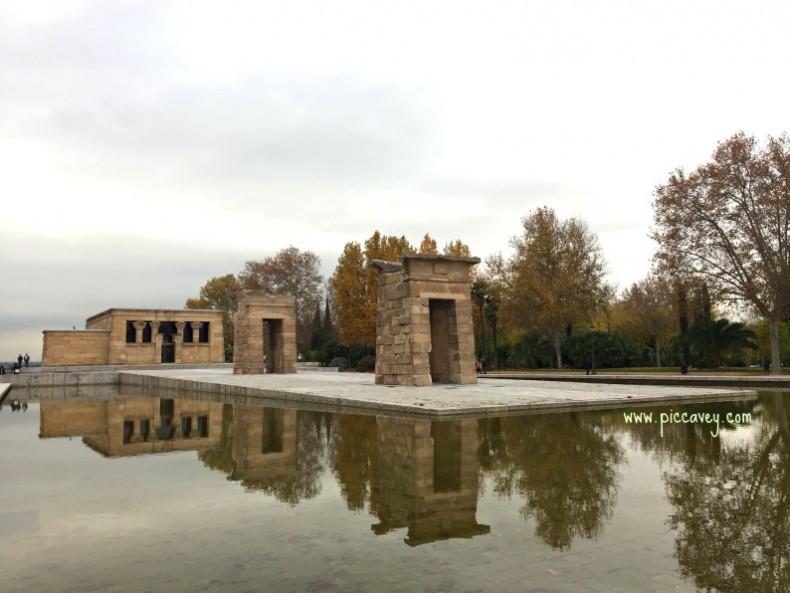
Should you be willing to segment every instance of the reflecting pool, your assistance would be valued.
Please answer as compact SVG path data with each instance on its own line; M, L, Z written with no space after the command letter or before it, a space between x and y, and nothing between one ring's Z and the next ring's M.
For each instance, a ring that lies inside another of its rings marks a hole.
M386 416L351 415L186 397L174 399L114 395L65 400L31 397L26 411L11 411L7 401L0 412L0 471L3 477L0 511L0 592L180 591L369 592L471 592L710 591L775 593L789 591L790 404L783 393L763 392L756 399L733 402L440 421Z

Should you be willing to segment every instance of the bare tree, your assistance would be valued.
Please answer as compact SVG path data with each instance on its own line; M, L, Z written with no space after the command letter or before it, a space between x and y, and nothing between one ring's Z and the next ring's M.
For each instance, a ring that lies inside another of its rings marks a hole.
M780 358L778 324L790 314L790 138L786 135L771 137L761 146L753 137L740 133L719 144L710 163L701 166L687 176L681 168L672 173L667 183L656 188L653 206L655 227L651 236L660 244L656 257L660 268L673 274L689 274L703 276L722 298L749 303L770 323L772 374L780 374Z

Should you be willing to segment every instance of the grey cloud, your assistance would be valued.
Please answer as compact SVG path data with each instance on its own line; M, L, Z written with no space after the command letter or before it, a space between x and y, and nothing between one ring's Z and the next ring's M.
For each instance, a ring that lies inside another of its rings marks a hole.
M407 91L368 84L345 78L297 80L263 75L243 89L198 87L165 89L152 101L138 101L123 94L53 105L47 118L37 120L31 132L64 150L69 167L91 169L95 175L150 175L153 181L176 180L185 183L230 183L237 186L282 185L305 187L329 183L340 188L398 183L421 172L430 150L434 120L431 106Z
M62 6L58 12L50 11L46 19L32 25L20 19L15 19L12 11L0 12L6 25L1 43L8 64L19 70L45 72L64 72L108 76L113 80L145 71L162 70L169 62L167 50L167 37L159 27L165 6L159 2L139 3L97 1L81 4L74 2Z
M336 187L366 187L395 183L420 173L432 149L433 134L439 115L426 93L346 75L328 76L260 71L234 82L196 82L187 67L182 68L175 47L169 47L158 3L94 3L40 28L22 27L0 40L7 83L0 92L6 119L0 121L6 137L33 138L65 153L60 166L67 172L122 180L126 177L147 178L148 183L217 184L239 190L251 185L313 187L330 183Z

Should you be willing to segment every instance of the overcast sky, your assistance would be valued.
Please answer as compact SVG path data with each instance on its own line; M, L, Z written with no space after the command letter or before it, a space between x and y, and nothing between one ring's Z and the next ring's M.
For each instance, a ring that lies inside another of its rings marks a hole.
M268 2L0 0L0 245L0 360L28 351L34 360L41 358L42 329L82 328L87 317L111 307L180 308L210 277L239 272L248 259L262 259L291 244L317 253L328 278L346 242L364 240L375 231L406 236L414 244L428 231L440 245L459 237L481 258L509 250L508 239L519 232L521 217L546 204L564 218L583 217L601 241L612 281L622 288L646 276L654 248L650 238L652 191L677 167L693 168L708 160L718 142L741 130L762 138L787 131L790 3L779 1L509 1L306 1Z

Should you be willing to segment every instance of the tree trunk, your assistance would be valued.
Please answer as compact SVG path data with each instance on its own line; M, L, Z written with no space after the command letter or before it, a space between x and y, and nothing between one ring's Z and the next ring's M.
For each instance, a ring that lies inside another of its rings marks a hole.
M685 288L679 286L678 293L679 326L683 355L683 362L688 365L691 365L690 356L690 349L688 341L688 302Z
M779 335L778 320L771 319L770 322L770 332L771 354L772 362L771 375L781 375L781 363L779 345Z
M661 368L661 357L660 340L658 335L655 336L656 354L656 362L657 368Z
M497 369L501 368L501 363L499 359L498 343L497 326L497 322L495 317L491 319L490 324L492 332L493 350L494 348L493 357L496 370Z
M483 307L482 303L479 307L479 311L481 331L480 335L481 357L488 359L488 346L486 336L485 320L483 312Z
M554 343L556 356L557 366L558 370L562 368L562 364L561 341L561 336L559 332L554 334Z

